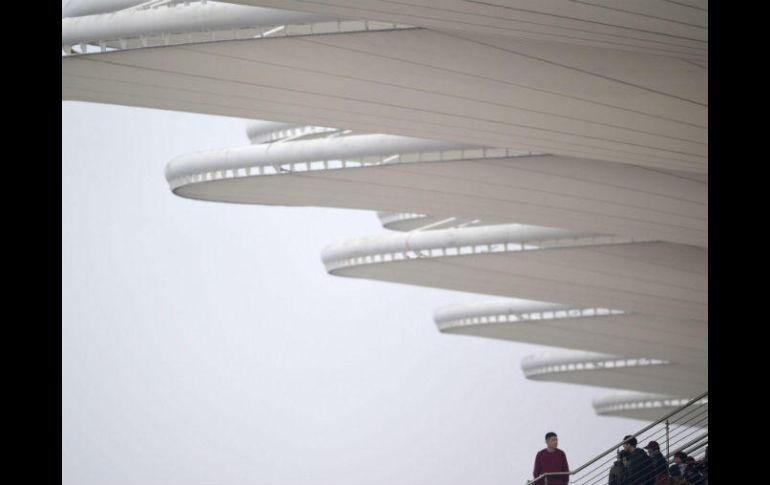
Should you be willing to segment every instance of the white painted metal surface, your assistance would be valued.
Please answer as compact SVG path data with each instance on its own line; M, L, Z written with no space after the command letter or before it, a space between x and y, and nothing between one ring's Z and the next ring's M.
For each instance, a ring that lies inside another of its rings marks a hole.
M524 237L512 226L444 230L403 234L387 234L335 244L326 248L321 256L331 274L420 285L485 294L608 308L664 317L705 321L707 317L707 252L695 247L656 242L632 243L611 237L587 237L575 240L566 235L560 240L555 231L548 242Z
M556 49L550 44L504 38L461 38L439 32L413 29L406 30L223 41L92 54L62 58L63 99L105 102L345 128L359 131L448 140L472 145L525 150L688 172L707 173L707 82L702 69L684 61L579 47Z
M606 354L582 352L562 352L528 357L522 361L521 367L528 379L568 383L646 392L653 392L685 396L697 394L709 386L707 376L700 368L655 359L622 357Z
M669 173L598 161L548 155L530 155L525 151L472 147L462 144L383 135L339 135L330 128L331 137L267 143L291 136L303 136L314 133L309 129L282 123L254 125L249 136L260 144L184 155L170 161L167 170L167 179L177 195L198 199L232 202L292 205L313 205L368 209L414 211L436 215L434 222L452 217L462 219L470 225L481 225L476 221L513 222L548 226L703 246L707 246L707 184L696 175Z
M164 6L150 9L131 9L102 14L62 19L62 45L73 45L83 42L115 41L119 39L162 34L216 31L252 27L321 22L337 19L321 15L266 8L239 6L222 3L207 2Z
M668 395L662 394L631 392L623 392L595 398L592 404L596 413L601 416L624 417L646 421L652 421L665 414L684 406L691 398L682 394ZM702 419L700 411L694 411L688 415L683 416L680 421L693 427L708 426ZM696 410L708 405L708 397L695 404Z
M594 46L606 48L693 59L700 63L707 63L708 45L708 0L674 2L655 0L571 2L556 0L465 1L461 0L411 0L407 2L385 2L373 0L230 0L236 3L338 15L357 16L391 22L406 23L437 30L488 34Z
M570 349L609 353L629 357L652 358L693 365L707 367L707 344L706 324L697 321L655 317L647 315L630 313L607 308L581 307L533 301L511 299L507 300L488 300L442 307L435 311L434 319L441 333L484 337L530 343Z
M707 262L708 116L707 5L646 0L625 4L517 0L503 3L418 0L399 5L365 0L353 2L244 0L251 8L205 2L111 11L138 2L73 0L63 8L62 20L62 98L272 120L249 124L250 146L185 155L170 162L166 177L177 196L229 202L364 208L412 213L386 223L409 231L331 245L322 255L328 270L334 274L543 301L486 303L436 312L441 331L596 351L624 356L565 354L526 361L524 370L535 379L681 394L698 392L707 387ZM87 55L87 43L102 49ZM289 12L252 6L292 8Z

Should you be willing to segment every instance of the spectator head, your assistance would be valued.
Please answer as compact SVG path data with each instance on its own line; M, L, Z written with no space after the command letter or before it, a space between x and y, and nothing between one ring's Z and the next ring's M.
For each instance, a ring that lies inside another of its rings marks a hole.
M655 441L650 441L644 448L649 452L647 453L651 455L653 454L660 451L660 447L658 443Z
M631 435L624 436L623 449L630 452L632 451L636 448L637 442L636 438Z
M623 449L617 451L617 460L621 462L628 457L630 453L627 451Z
M684 451L680 451L674 454L674 461L676 464L680 464L684 463L687 458L687 455Z
M554 432L548 432L545 436L545 441L547 445L548 449L555 450L558 446L558 438L556 433Z

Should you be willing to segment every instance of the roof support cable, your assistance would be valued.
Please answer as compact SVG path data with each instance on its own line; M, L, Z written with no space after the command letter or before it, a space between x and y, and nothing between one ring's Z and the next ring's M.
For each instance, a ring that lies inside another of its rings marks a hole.
M454 221L457 218L453 217L450 217L412 230L408 232L404 240L405 251L405 255L411 252L417 255L416 258L429 258L431 254L425 254L421 251L416 251L411 248L409 241L410 237L414 234L421 231L440 225Z
M260 34L255 35L254 38L263 38L270 35L280 31L286 28L286 25L281 25L276 27L275 27L268 30Z
M145 10L158 7L162 5L170 2L170 0L150 0L148 1L123 10L132 11Z
M458 228L462 228L470 226L477 224L481 222L481 219L474 219L474 220L462 223L457 225L456 227Z
M433 223L413 229L410 233L418 231L422 231L430 229L434 227L449 223L450 223L456 220L456 217L450 217L445 219L437 221Z

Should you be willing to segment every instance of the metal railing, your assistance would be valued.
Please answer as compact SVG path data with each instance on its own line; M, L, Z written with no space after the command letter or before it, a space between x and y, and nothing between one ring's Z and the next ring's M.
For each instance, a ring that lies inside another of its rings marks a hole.
M660 452L666 460L668 466L676 453L682 451L698 460L702 455L708 444L708 391L690 400L686 404L631 435L637 440L637 447L643 449L649 441L656 441L660 447ZM533 480L528 480L525 484L548 485L551 478L551 485L562 483L585 485L607 484L610 470L617 458L617 451L623 447L624 439L576 469L568 472L555 472L545 473ZM653 470L643 470L642 473L653 473Z

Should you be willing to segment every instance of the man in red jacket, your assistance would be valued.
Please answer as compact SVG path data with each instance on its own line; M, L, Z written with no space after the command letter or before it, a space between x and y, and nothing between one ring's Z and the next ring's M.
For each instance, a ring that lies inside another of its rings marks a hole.
M537 453L534 466L534 479L545 473L556 472L568 472L569 470L566 455L563 451L558 449L558 438L555 432L550 432L545 435L545 440L547 447ZM539 485L564 485L568 484L569 476L565 474L545 477L532 483Z

